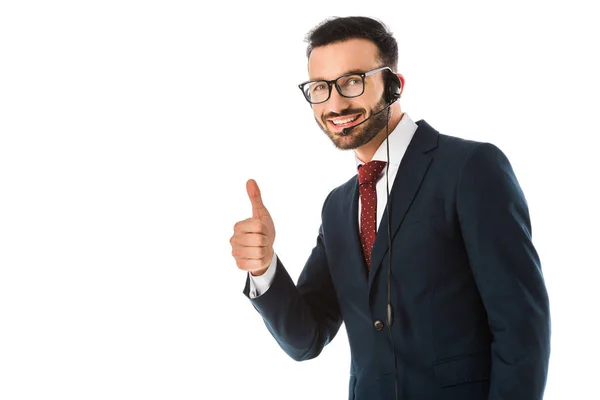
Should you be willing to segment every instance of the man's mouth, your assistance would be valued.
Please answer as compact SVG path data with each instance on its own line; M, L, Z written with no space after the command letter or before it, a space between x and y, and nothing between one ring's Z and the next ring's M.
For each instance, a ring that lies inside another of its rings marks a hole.
M355 115L332 118L331 118L327 120L329 124L338 130L352 126L356 124L358 119L360 118L361 114L355 114Z

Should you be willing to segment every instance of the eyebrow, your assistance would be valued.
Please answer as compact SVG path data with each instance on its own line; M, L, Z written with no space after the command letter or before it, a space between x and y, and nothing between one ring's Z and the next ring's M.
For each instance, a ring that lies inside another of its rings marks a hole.
M347 71L341 75L339 76L342 76L350 74L360 74L365 72L365 70L361 69L353 69ZM317 78L311 79L311 81L323 80L327 80L321 77L319 77Z

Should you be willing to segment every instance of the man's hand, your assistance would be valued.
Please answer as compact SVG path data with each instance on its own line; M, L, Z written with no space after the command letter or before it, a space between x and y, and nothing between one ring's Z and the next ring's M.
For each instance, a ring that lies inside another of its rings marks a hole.
M268 211L262 201L260 190L256 182L251 178L246 185L247 192L252 206L252 217L238 222L234 225L234 233L230 240L232 247L232 254L236 261L237 266L243 270L249 271L252 275L257 276L262 275L268 268L272 260L274 254L273 245L275 238L275 229L273 221Z

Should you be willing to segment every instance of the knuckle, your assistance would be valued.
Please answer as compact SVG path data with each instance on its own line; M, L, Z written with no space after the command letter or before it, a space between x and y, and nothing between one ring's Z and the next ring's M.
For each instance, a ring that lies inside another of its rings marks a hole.
M240 221L239 221L235 223L234 227L234 231L238 233L243 232L248 223L248 219Z

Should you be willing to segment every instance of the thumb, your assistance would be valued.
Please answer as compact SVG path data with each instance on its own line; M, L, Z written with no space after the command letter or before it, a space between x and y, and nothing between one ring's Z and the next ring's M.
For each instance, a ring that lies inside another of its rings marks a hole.
M253 218L259 218L260 214L259 212L266 209L262 201L261 194L260 190L255 180L251 179L247 181L246 187L249 198L251 202Z

